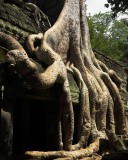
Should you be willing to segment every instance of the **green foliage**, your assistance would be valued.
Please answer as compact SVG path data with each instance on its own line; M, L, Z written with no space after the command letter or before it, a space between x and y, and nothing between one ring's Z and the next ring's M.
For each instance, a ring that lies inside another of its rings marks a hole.
M119 19L113 19L111 13L106 13L102 14L100 13L93 16L89 16L88 19L90 32L90 36L91 40L92 48L112 58L117 61L121 60L127 54L128 50L128 22L126 19L122 19L118 20Z

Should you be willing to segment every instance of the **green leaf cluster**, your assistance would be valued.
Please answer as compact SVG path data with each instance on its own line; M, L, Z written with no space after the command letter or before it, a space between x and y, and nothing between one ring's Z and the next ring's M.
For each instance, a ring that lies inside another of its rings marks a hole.
M128 19L117 19L119 18L113 19L112 17L112 13L108 12L106 13L100 13L93 16L88 16L88 20L90 33L91 44L93 49L102 53L117 61L118 61L122 60L128 56Z

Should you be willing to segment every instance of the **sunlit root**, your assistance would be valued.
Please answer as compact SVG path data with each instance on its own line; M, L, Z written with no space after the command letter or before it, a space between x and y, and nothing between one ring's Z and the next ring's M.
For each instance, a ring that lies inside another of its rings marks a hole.
M64 138L63 143L63 149L66 150L72 150L73 137L74 129L74 114L72 102L70 88L69 89L69 84L68 80L66 80L63 85L62 103L62 132L64 133L63 138L64 136L63 140Z
M118 87L120 89L121 89L122 79L115 73L116 72L110 69L108 69L108 67L102 62L98 60L98 62L103 71L109 74L109 75L113 81Z
M56 61L51 65L47 67L48 68L44 71L40 64L37 63L30 59L29 58L26 53L27 52L21 52L18 50L12 50L7 53L7 57L8 61L13 67L24 79L33 89L40 90L44 90L50 88L54 85L58 78L58 65ZM64 79L60 81L62 81L66 80Z
M28 36L27 42L27 46L30 53L32 53L36 52L39 48L38 47L42 38L43 38L43 34L41 33L37 34L35 34ZM34 46L34 42L36 45L36 46ZM37 43L38 44L36 44L36 43Z
M84 82L80 72L78 69L73 66L73 64L69 67L72 69L74 74L78 80L79 84L80 92L80 109L78 117L78 121L77 132L78 132L77 134L78 144L77 144L71 147L75 149L74 150L82 148L86 146L87 144L90 133L91 127L91 119L90 114L89 101L88 96L89 98L88 89Z
M27 54L20 43L12 37L7 35L7 34L0 32L0 45L6 48L10 52L7 52L6 56L8 61L13 68L21 75L32 88L37 89L45 89L49 88L58 81L58 82L62 83L65 81L66 77L66 70L64 65L59 55L57 55L58 57L57 61L53 59L53 63L49 66L47 68L44 72L44 70L41 66L40 64L29 58ZM57 69L60 68L60 70Z
M115 124L116 129L116 133L120 135L122 135L126 134L126 130L125 121L124 122L125 118L124 108L119 91L116 85L115 85L107 74L103 73L102 75L101 73L101 77L105 83L109 90L113 99L114 105L114 110L115 118L116 126ZM121 114L118 114L119 113Z
M124 109L121 100L120 94L118 90L121 85L121 80L116 74L113 70L109 70L106 65L97 60L91 48L89 36L89 32L86 15L85 0L79 0L81 1L75 0L65 0L65 4L63 9L57 21L50 29L45 32L40 45L34 54L36 54L38 60L45 62L49 65L51 65L53 59L57 59L56 53L60 54L60 55L65 65L68 61L75 66L68 66L68 69L71 73L74 72L77 80L79 81L80 95L81 98L80 103L81 106L78 121L79 125L78 129L80 129L78 137L78 144L73 145L72 147L67 147L71 149L77 149L82 147L80 146L85 146L88 140L88 135L89 133L93 142L98 136L102 137L102 138L106 136L105 129L110 128L115 132L119 134L125 134L125 130ZM89 124L88 132L86 129L85 124ZM86 113L90 110L90 115ZM118 123L114 123L118 118ZM91 130L90 127L90 120L91 118ZM64 124L63 121L65 119L62 119L62 124ZM87 120L84 125L85 118ZM119 116L118 113L122 113ZM85 134L85 130L87 131ZM51 61L48 60L51 59Z
M13 64L14 68L33 89L48 89L56 83L60 83L62 87L61 103L62 105L59 112L58 125L58 141L59 149L68 151L40 152L26 152L26 155L32 158L41 159L64 157L77 158L87 157L98 151L99 141L93 142L99 137L104 139L106 135L105 130L110 129L117 134L125 135L126 131L124 113L124 109L119 90L121 84L121 80L113 70L109 70L105 64L97 60L91 48L88 25L86 15L85 0L65 0L65 5L56 23L48 30L44 34L30 35L27 40L29 51L36 56L38 63L30 59L22 47L17 46L13 40L15 46L8 49L13 51L7 52L7 57L10 64ZM80 91L80 107L78 121L77 143L73 145L74 123L74 113L66 68L66 62L70 62L67 67L68 69L73 75L78 83ZM42 70L40 63L41 62L45 63L47 67L46 70ZM82 149L88 144L90 144L88 148ZM1 37L5 38L1 33ZM12 42L9 46L13 46ZM6 39L10 42L9 38Z
M53 73L53 76L56 69L57 73L57 76L56 83L62 83L63 85L63 100L62 104L63 107L62 112L62 116L64 120L63 125L64 128L62 128L64 135L64 139L63 148L66 150L71 150L72 143L73 139L74 125L74 116L72 103L70 90L69 88L69 84L67 76L66 67L63 62L59 54L57 54L45 41L40 45L42 45L40 49L40 46L37 51L35 53L39 61L41 61L52 67L53 71L52 75ZM36 38L37 35L32 35L28 37L28 44L31 49L31 45L32 47L33 48L37 37L40 39L40 35L39 33ZM58 65L56 67L52 65L55 63ZM34 42L33 40L33 36L35 40ZM51 73L48 75L51 76ZM63 142L58 142L61 143Z
M26 157L30 159L28 160L37 159L37 160L40 159L40 160L47 159L64 158L66 157L76 159L86 157L88 157L92 155L98 151L99 149L99 139L97 138L95 142L89 145L90 146L85 149L83 149L75 151L55 151L47 152L31 151L27 151L25 154Z

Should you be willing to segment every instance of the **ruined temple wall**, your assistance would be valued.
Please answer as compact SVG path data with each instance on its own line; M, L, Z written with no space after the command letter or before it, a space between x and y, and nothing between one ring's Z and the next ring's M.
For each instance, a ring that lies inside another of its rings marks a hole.
M128 76L127 74L121 65L113 60L107 57L100 53L96 52L95 53L96 57L100 60L107 65L108 68L113 69L122 80L122 86L124 90L127 90L127 86L128 84L127 80Z

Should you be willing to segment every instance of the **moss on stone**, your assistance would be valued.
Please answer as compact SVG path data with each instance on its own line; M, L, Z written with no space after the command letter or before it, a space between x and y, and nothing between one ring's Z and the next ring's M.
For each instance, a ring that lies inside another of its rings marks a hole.
M79 94L80 92L78 86L73 77L72 74L68 73L69 84L70 86L71 94L72 98L72 102L78 104L79 102Z
M6 61L5 53L3 49L0 47L0 64L3 63L7 62Z

